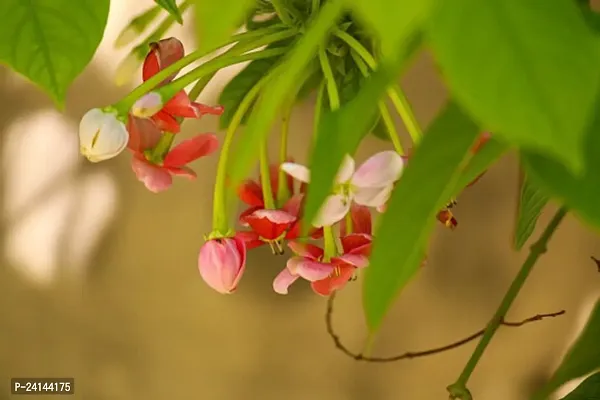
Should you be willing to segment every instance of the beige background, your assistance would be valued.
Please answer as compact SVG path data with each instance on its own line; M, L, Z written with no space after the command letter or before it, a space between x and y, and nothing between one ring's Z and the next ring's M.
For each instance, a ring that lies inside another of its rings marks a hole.
M0 182L2 205L0 283L0 399L9 398L8 378L16 376L76 376L77 399L96 400L239 399L342 400L446 399L445 386L456 379L474 347L474 343L442 355L384 365L360 363L347 358L334 348L324 326L325 299L313 295L306 285L297 284L286 298L272 293L271 281L285 262L264 249L252 252L238 294L220 296L204 285L197 272L196 259L203 235L210 230L212 189L216 156L194 163L200 179L193 183L178 179L171 190L158 196L147 191L133 176L126 153L111 161L92 166L77 154L76 125L86 109L111 104L132 88L116 88L112 79L115 67L128 51L112 49L112 41L129 18L152 2L113 1L107 36L93 62L69 90L66 114L58 114L44 94L5 69L0 69L0 125L3 176ZM456 209L459 227L454 233L439 227L432 242L429 263L403 293L387 319L374 349L378 356L439 346L481 329L492 314L525 255L509 248L517 196L517 162L512 154L493 167L480 183L464 192ZM567 316L515 329L504 329L496 336L469 383L476 400L525 399L549 374L599 292L600 277L588 256L600 253L600 241L574 218L567 218L510 313L511 319L522 319L537 313L567 309ZM425 126L441 107L445 94L428 57L420 57L403 82L420 120ZM360 281L339 294L334 323L347 345L357 350L366 336L360 304ZM298 106L292 120L291 154L303 161L310 127L312 99ZM183 135L216 129L216 118L208 116L203 121L186 123ZM236 69L222 72L201 99L213 104L217 91ZM359 151L360 160L388 145L370 138ZM190 49L191 34L175 29Z

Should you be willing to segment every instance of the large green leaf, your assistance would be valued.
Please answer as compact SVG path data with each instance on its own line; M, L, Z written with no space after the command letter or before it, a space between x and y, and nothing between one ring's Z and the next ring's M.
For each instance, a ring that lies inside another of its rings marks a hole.
M413 31L422 23L429 13L435 0L421 0L417 1L405 0L397 0L393 1L385 0L345 0L348 6L355 11L358 17L362 19L371 30L376 33L380 40L382 53L386 56L398 57L400 52L404 50L406 40Z
M194 4L196 21L195 21L199 50L209 50L214 48L227 40L232 33L243 24L248 12L254 4L254 0L229 0L225 1L207 0L193 0Z
M379 328L386 313L399 293L417 271L422 261L424 247L435 223L435 216L452 194L465 163L471 155L470 150L479 133L479 128L462 111L457 105L450 103L433 123L425 135L397 185L388 204L386 213L376 234L370 265L365 271L363 290L363 302L367 325L372 333Z
M573 0L512 0L492 1L470 0L442 0L430 19L428 32L435 55L455 96L485 127L518 146L542 152L560 160L575 172L583 167L583 139L585 128L591 116L591 110L600 76L600 49L598 39L589 28Z
M103 36L109 9L109 0L1 0L0 5L0 14L4 16L0 26L0 63L4 63L29 79L47 92L59 108L63 107L67 89L73 81L82 71L91 60Z
M539 217L543 209L549 200L547 195L538 189L538 187L529 180L525 173L522 177L519 201L518 205L516 226L514 236L514 246L516 250L520 250L533 232Z
M565 383L573 379L578 378L600 369L600 348L599 344L600 336L600 299L596 304L585 327L575 342L571 347L563 359L561 364L547 383L534 397L535 400L546 400L552 392Z
M183 24L183 21L181 13L179 9L175 0L155 0L156 3L162 8L172 15L178 23Z
M560 400L600 400L600 372L596 372L598 373L593 374L587 378L574 390L566 396Z
M522 161L530 179L544 191L556 197L567 205L577 215L596 227L600 227L600 209L598 202L600 195L600 113L598 114L585 135L584 152L585 169L581 175L575 175L564 166L555 160L533 152L523 152Z
M269 72L274 65L281 59L281 55L277 57L252 61L229 82L222 91L219 97L218 103L224 107L224 111L219 120L220 129L228 126L239 105L247 94L265 74ZM245 123L249 112L243 116L242 123Z
M314 20L309 24L305 33L300 39L273 73L273 78L255 105L253 112L248 120L247 125L231 157L235 161L231 166L230 176L232 187L237 187L237 184L247 176L258 158L261 143L267 139L272 123L283 104L294 90L299 81L306 72L306 68L314 58L318 48L323 42L343 10L341 0L329 0L321 9Z

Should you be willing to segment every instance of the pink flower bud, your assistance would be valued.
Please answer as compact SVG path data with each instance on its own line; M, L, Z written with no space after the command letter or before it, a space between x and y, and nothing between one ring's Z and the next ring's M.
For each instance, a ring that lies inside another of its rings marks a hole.
M131 114L136 117L143 118L147 118L151 117L160 111L163 107L163 103L162 98L160 94L156 92L151 92L144 95L139 99L135 102L131 109Z
M229 238L212 239L208 241L201 247L198 260L198 266L200 274L206 283L212 288L218 292L224 294L228 294L234 292L242 276L245 269L246 257L246 248L244 242L237 237Z

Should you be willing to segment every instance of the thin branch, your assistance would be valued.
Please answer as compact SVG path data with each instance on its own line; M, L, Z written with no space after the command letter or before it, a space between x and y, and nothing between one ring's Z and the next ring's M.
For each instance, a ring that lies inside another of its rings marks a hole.
M598 271L599 273L600 271L600 260L593 256L590 256L590 257L596 264Z
M354 353L342 343L339 335L334 331L332 322L333 316L333 306L336 293L334 292L328 299L325 319L327 332L332 339L336 348L349 357L355 360L360 361L384 363L416 358L423 357L436 354L455 349L468 343L480 337L484 334L485 329L482 329L460 340L444 346L422 351L410 351L399 355L384 357L375 357L365 356L360 353ZM565 309L557 312L544 314L539 314L517 322L502 321L501 325L509 327L518 327L547 318L557 317L565 314Z

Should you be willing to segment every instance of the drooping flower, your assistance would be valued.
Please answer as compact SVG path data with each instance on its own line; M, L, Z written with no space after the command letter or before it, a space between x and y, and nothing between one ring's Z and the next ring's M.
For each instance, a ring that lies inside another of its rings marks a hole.
M152 192L157 193L168 189L172 184L172 174L190 179L196 179L196 173L186 165L191 162L215 152L218 148L218 139L214 134L210 133L199 134L189 139L182 141L167 152L162 159L162 163L149 160L147 153L157 145L162 135L159 129L152 121L134 118L130 118L128 125L131 139L128 146L133 154L131 165L136 177Z
M200 249L198 260L198 266L200 274L204 281L212 288L218 292L224 294L229 294L235 291L245 270L246 260L246 248L243 240L237 237L230 238L209 239Z
M388 200L393 188L393 184L399 179L402 173L404 164L403 158L393 151L384 151L374 155L364 162L359 168L355 170L355 162L349 155L345 156L335 179L334 192L325 201L313 223L315 227L330 226L341 220L349 211L352 201L370 207L380 207ZM308 183L310 179L310 171L303 165L292 163L284 163L281 167L284 171L298 180Z
M124 123L119 120L116 113L104 111L97 108L88 111L80 121L79 131L80 153L92 162L100 162L115 157L124 150L128 143L129 135Z
M176 117L187 118L199 118L205 114L220 115L224 112L223 106L208 106L192 101L183 89L172 98L164 103L157 92L150 92L140 98L132 108L131 112L135 117L150 118L155 121L160 130L176 133L180 132L180 125ZM143 81L146 81L163 69L183 58L184 54L183 44L177 38L167 38L151 44L151 49L144 61L142 72ZM175 73L163 80L157 87L162 86L172 81L178 73Z

